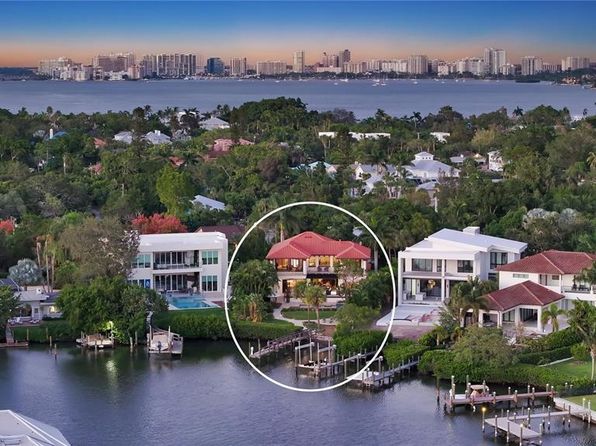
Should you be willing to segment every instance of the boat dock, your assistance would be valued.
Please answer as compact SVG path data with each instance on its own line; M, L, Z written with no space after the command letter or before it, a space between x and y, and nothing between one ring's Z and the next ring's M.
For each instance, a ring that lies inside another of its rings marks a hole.
M365 370L353 377L351 383L364 389L371 390L378 390L393 385L395 381L396 376L402 376L406 372L410 373L412 369L416 368L420 361L420 357L413 357L393 368L387 370L383 370L382 365L382 361L383 357L377 357L378 365L378 371L374 371L369 369Z
M543 434L551 429L551 424L553 419L560 419L564 426L571 427L571 417L574 416L584 420L588 416L585 410L575 410L574 412L570 406L566 410L552 411L549 405L544 412L535 412L529 407L525 415L523 407L520 415L515 411L512 415L508 409L506 416L499 416L495 414L494 418L485 417L486 408L483 406L482 417L482 431L485 432L485 425L490 426L493 430L494 437L496 438L500 435L505 437L507 444L511 441L517 442L521 445L525 442L536 443L541 444ZM538 423L537 428L531 425L537 421Z
M81 338L76 339L76 343L84 348L97 350L107 348L115 348L115 341L113 336L106 337L100 334L84 335L81 332Z
M509 404L514 403L515 407L520 403L534 404L535 400L542 398L551 399L555 397L556 393L554 387L548 386L545 391L537 391L532 387L528 385L527 392L520 393L516 390L512 392L509 386L507 394L497 395L496 392L489 393L486 384L474 386L467 382L466 386L466 390L464 394L455 394L455 381L453 376L451 388L445 398L445 409L453 412L458 406L469 406L474 408L479 405L496 405L499 403L505 402Z
M6 341L5 343L0 343L0 348L28 348L30 342L26 341L16 341L13 334L12 329L8 326L7 325L5 333Z
M304 329L300 331L286 336L267 341L266 347L261 348L260 339L258 342L258 346L256 352L253 345L250 348L250 358L259 359L289 347L293 347L297 342L299 346L303 341L308 340L309 343L316 341L323 342L330 342L332 338L324 336L315 330Z
M147 336L148 353L151 355L167 356L172 357L181 357L183 350L183 337L176 333L171 332L170 328L167 330L155 329L150 326L150 330Z

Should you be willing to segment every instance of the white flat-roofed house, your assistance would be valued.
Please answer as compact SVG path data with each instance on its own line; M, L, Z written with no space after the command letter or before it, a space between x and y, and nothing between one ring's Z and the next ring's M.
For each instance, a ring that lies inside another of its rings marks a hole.
M225 203L219 201L202 195L196 195L192 201L194 205L202 206L210 210L212 209L217 210L224 210L226 206Z
M434 137L438 142L445 143L447 142L447 138L451 135L450 134L449 132L431 132L430 135Z
M434 180L439 180L445 177L459 177L459 170L440 161L434 160L434 155L427 152L419 152L410 164L405 166L404 167L407 172L409 177L415 179L423 181Z
M552 250L548 250L502 266L498 268L499 278L499 287L503 289L527 281L533 282L545 288L560 294L565 298L561 303L561 308L568 309L573 308L573 301L578 299L589 301L596 306L596 287L577 279L584 269L590 268L596 260L596 253L576 252Z
M465 281L471 276L476 276L483 280L494 279L499 266L518 260L528 245L525 243L481 234L478 227L468 227L460 231L449 229L443 229L398 253L398 303L439 304L449 297L453 286L458 282Z
M151 288L161 292L173 291L178 292L198 292L206 297L223 299L223 287L228 264L228 241L222 232L195 232L193 233L147 234L139 236L139 252L133 263L129 281L147 288Z

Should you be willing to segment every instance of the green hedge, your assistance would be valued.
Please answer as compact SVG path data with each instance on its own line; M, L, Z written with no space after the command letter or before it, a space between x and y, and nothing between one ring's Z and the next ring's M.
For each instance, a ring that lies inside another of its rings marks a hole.
M27 329L29 332L29 341L35 343L48 343L50 335L53 341L64 342L74 342L79 335L79 333L75 333L70 326L65 320L53 320L51 321L43 321L39 326L19 327L13 327L13 332L16 340L23 341L27 339Z
M579 343L582 339L576 332L569 328L555 332L540 338L528 341L527 346L524 353L541 352L553 350L565 347L570 347L575 344Z
M373 351L381 346L387 332L381 331L371 331L356 331L346 334L335 334L333 340L333 341L337 348L337 354L341 356L347 356L352 353L368 351ZM390 336L389 341L392 340Z
M421 356L425 352L429 350L429 347L410 340L402 340L386 345L383 350L383 356L389 367L394 367L404 361L406 361L413 357Z
M154 325L164 329L168 328L188 339L231 339L223 308L216 309L167 311L155 316L153 321ZM267 340L287 335L299 329L289 322L273 320L259 323L254 323L247 321L233 321L235 336L240 339L260 339Z
M541 365L550 363L558 360L565 359L569 358L573 356L572 352L573 346L567 346L547 351L530 353L526 353L518 354L517 357L520 363Z
M589 379L566 376L559 371L550 368L527 364L515 364L507 367L493 368L468 368L454 362L454 355L451 351L439 350L423 353L419 368L420 372L431 373L442 379L449 379L453 375L458 382L465 382L467 374L472 382L481 382L485 380L489 383L501 384L528 385L539 387L545 387L547 383L561 390L566 382L578 387L584 387L592 385Z
M591 361L591 358L590 351L586 345L582 343L578 343L571 347L570 352L574 359L581 361Z

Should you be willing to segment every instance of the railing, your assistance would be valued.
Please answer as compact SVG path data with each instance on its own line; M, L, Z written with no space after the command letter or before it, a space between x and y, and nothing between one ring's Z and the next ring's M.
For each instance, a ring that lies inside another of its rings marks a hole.
M195 268L202 266L198 263L194 263L172 264L168 264L154 263L153 268L153 269L158 270L182 269Z
M311 273L331 273L329 274L335 273L335 267L329 266L319 266L317 267L308 267L308 272Z
M583 294L595 294L596 292L596 286L592 286L592 287L586 285L582 285L580 286L576 286L568 287L570 286L562 287L561 286L562 292L582 293Z

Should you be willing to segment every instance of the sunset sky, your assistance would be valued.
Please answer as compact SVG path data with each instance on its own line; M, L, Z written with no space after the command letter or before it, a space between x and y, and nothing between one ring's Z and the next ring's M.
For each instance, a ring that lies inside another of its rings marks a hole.
M596 2L396 2L294 1L260 2L242 1L196 2L0 2L0 66L37 66L40 59L67 56L78 62L90 63L93 56L100 53L132 51L139 56L153 52L193 52L206 57L247 57L250 63L266 59L278 59L291 63L293 50L305 49L308 64L320 60L323 50L332 53L344 48L352 49L352 60L367 60L373 58L402 58L416 52L448 60L471 56L481 56L485 45L507 49L509 62L519 63L520 56L534 55L543 57L546 61L560 63L561 56L580 55L596 60Z

